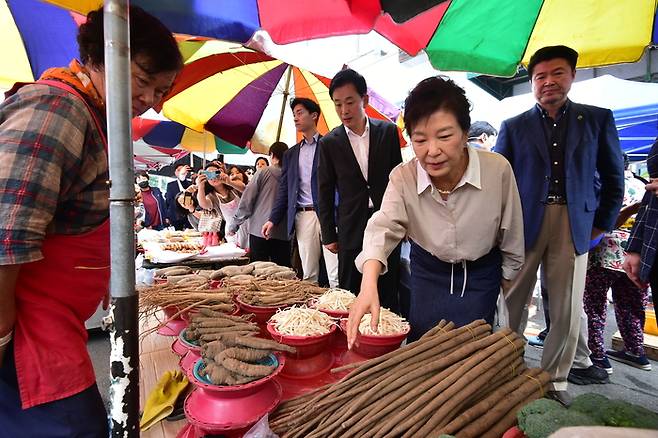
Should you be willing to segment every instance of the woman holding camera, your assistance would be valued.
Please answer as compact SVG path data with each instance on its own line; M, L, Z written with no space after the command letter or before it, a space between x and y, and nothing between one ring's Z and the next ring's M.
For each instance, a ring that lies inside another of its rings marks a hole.
M230 185L229 177L220 166L214 163L210 163L199 174L196 181L197 189L197 198L200 207L206 210L205 215L213 215L214 220L208 221L204 221L203 215L200 223L200 231L211 234L204 234L204 244L207 246L214 246L219 244L219 224L223 218L226 222L226 228L230 227L232 219L237 211L240 199L240 195L239 191ZM242 248L246 247L246 236L235 235L233 236L227 236L227 242L234 243ZM206 222L214 222L210 229L205 229L203 225Z

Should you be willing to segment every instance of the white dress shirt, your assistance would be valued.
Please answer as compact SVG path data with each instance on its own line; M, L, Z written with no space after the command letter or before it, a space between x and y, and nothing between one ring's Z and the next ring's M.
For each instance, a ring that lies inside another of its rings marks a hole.
M387 258L398 243L406 236L442 261L452 263L476 260L490 252L495 247L499 247L502 254L502 270L504 279L512 280L521 268L524 260L524 231L520 198L511 166L502 155L468 146L469 163L463 177L446 200L442 199L429 177L416 158L405 164L398 165L392 172L380 209L370 218L364 234L363 249L355 261L360 272L366 260L373 259L380 261L386 270Z
M369 149L369 131L370 127L368 118L366 116L366 122L365 129L362 135L359 135L355 133L346 126L345 127L346 132L353 151L365 181L368 182L368 171ZM373 208L375 206L369 197L369 208Z

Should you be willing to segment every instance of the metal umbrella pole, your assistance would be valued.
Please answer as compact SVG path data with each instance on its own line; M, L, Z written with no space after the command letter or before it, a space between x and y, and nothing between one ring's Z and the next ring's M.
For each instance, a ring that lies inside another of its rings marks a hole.
M285 87L283 95L282 107L281 108L280 117L277 129L276 141L280 141L280 139L286 106L288 103L288 97L290 94L289 88L291 79L292 71L293 66L288 66Z
M111 347L111 427L111 437L139 437L139 366L138 333L138 298L135 288L134 184L133 151L130 120L131 108L130 45L128 19L128 0L106 0L104 7L105 62L106 104L108 128L110 189L111 267L110 289L112 297L111 313L115 324L110 335Z

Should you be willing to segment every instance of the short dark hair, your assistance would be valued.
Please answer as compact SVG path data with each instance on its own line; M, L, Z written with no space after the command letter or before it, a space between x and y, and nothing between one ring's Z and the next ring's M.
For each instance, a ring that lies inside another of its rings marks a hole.
M239 166L235 165L231 165L228 170L229 175L230 173L230 171L234 168L236 168L242 176L243 180L244 183L246 184L249 180L248 176L244 170L244 169Z
M321 110L319 104L311 99L302 97L296 97L291 100L290 104L290 108L294 111L294 109L297 105L301 105L311 114L315 112L318 116L316 120L316 125L320 118Z
M179 163L177 165L176 163L174 170L177 171L180 167L184 167L185 166L190 167L189 164Z
M572 70L576 70L577 61L579 55L577 51L567 46L561 45L557 45L555 46L550 46L544 47L536 51L531 57L527 68L529 76L532 80L533 70L537 64L546 61L558 58L565 59L570 66Z
M423 80L415 86L405 101L404 116L405 129L410 136L416 124L439 110L449 111L454 115L463 132L468 132L470 125L470 103L465 95L465 91L453 82L450 78L443 76L435 76Z
M329 90L330 98L333 98L333 94L336 88L338 88L348 84L352 84L355 86L357 93L361 96L367 95L367 86L365 78L360 74L354 70L348 68L340 71L333 77L330 83Z
M267 164L265 165L269 165L269 160L265 157L259 156L261 157L257 157L257 159L255 161L255 165L257 165L259 161L263 161Z
M135 179L136 181L138 177L144 177L149 178L149 176L147 172L143 170L142 170L135 172Z
M273 155L276 158L281 162L283 158L284 153L288 150L288 146L286 143L278 141L272 144L269 149L269 154Z
M494 136L498 134L498 132L492 125L485 121L477 121L472 123L468 132L468 139L475 138L479 138L482 134L486 134L489 136Z
M172 34L158 19L136 6L130 6L129 10L130 44L130 54L133 61L138 55L142 55L145 60L145 64L140 66L150 75L164 72L177 71L181 69L183 65L182 57L175 39ZM77 38L79 48L80 58L83 64L94 66L104 66L104 48L103 7L88 13L86 22L79 27Z

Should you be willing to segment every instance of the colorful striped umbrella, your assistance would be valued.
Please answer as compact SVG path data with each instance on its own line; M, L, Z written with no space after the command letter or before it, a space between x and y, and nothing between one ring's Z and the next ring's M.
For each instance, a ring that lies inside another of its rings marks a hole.
M190 40L183 45L183 52L187 55L186 64L173 89L165 99L162 112L166 117L197 131L207 130L231 144L243 146L249 143L252 151L264 153L274 141L281 140L291 145L302 139L300 134L295 133L289 102L292 97L308 97L319 103L322 112L318 125L319 133L324 134L341 124L328 93L329 79L237 44L213 40L204 42ZM381 99L365 108L369 116L380 119L387 119L386 112L394 119L399 112Z
M0 70L0 88L8 89L16 82L27 82L39 77L43 71L50 67L67 65L74 58L78 57L78 50L76 39L78 24L85 17L36 0L7 0L0 2L0 52L3 61Z
M190 129L179 123L167 120L154 120L141 117L137 117L132 120L132 129L133 141L141 140L152 147L161 152L172 151L175 147L178 152L181 150L208 154L216 151L225 154L241 154L246 153L247 149L233 145L207 131L199 132Z
M360 34L375 30L412 56L424 49L435 68L446 71L456 70L512 77L520 64L527 64L530 56L540 47L557 44L569 45L580 53L579 67L592 67L638 61L647 46L658 43L656 0L633 0L632 4L626 1L612 0L433 0L418 1L398 0L302 0L199 0L192 2L188 0L132 0L131 4L140 5L160 18L175 32L230 40L245 43L259 29L266 30L274 42L282 44L337 35ZM94 0L55 0L50 1L84 13L102 3Z

